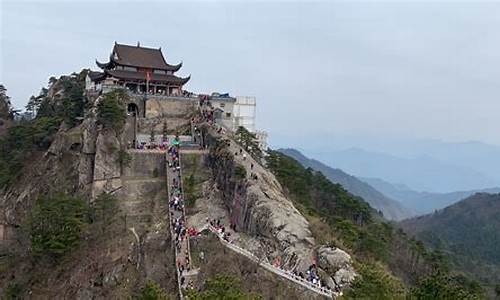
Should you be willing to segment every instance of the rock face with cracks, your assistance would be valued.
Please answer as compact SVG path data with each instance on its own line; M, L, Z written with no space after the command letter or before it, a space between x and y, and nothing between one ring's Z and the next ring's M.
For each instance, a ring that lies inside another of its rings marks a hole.
M333 289L346 287L351 284L357 274L352 266L351 258L348 253L338 248L334 249L324 246L317 246L310 230L308 221L294 206L292 202L287 198L284 190L275 177L268 169L264 167L228 136L211 133L206 137L211 145L207 161L212 171L212 178L229 213L230 222L236 226L238 230L244 232L258 240L265 256L269 261L273 261L278 257L283 268L302 271L308 268L312 263L316 262L320 268L320 275L326 284Z
M138 168L123 169L118 162L119 151L123 148L123 134L102 127L90 113L80 124L72 128L62 124L58 132L51 138L52 142L48 150L31 153L17 181L10 187L0 192L0 271L0 295L4 294L5 288L15 283L20 287L22 295L33 298L50 299L70 298L75 299L128 299L141 289L149 279L155 281L171 296L176 295L175 263L172 254L167 210L165 206L166 191L162 157L144 158L137 154L136 165L146 160L152 164L150 172L135 172ZM80 245L62 261L55 266L32 258L30 254L30 238L22 231L37 197L56 192L61 192L80 197L90 205L101 192L113 192L117 198L117 206L106 220L111 222L102 227L96 223L88 224L82 234ZM159 170L158 177L153 176L155 167Z
M300 269L306 269L313 261L315 241L309 228L308 222L285 196L282 188L272 173L260 165L248 155L244 158L239 152L239 147L233 142L229 142L229 147L226 142L219 142L211 147L208 162L212 170L213 179L221 193L225 204L229 211L231 222L237 226L238 230L244 231L250 235L260 237L263 246L269 260L279 257L284 268L291 269L296 267ZM235 175L236 168L245 168L253 164L252 173L256 174L257 179L239 178Z

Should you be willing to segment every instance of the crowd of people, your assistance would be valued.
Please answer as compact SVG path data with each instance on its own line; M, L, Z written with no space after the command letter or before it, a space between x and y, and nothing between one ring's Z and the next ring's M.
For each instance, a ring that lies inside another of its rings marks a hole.
M161 151L167 150L169 146L169 142L168 138L164 138L160 143L152 142L146 143L148 142L132 142L132 144L128 146L130 148L138 150L163 150Z
M231 235L230 232L226 231L226 229L223 223L220 218L218 219L214 219L208 220L207 218L207 221L212 228L222 237L225 241L230 242L230 239L229 239ZM230 224L230 228L234 230L236 229L235 225Z
M194 231L188 228L186 222L185 209L185 205L182 192L179 153L179 148L178 143L169 147L167 152L169 156L168 166L175 175L172 179L170 189L169 201L170 219L172 223L174 241L177 255L177 260L176 262L180 277L181 286L185 285L185 278L183 275L184 271L189 271L191 267L189 251L187 244L188 235ZM183 243L185 244L184 253L182 252L183 248Z
M305 272L300 272L296 270L289 272L292 275L296 278L300 278L301 279L309 282L313 285L321 289L324 289L329 290L329 288L320 277L318 274L317 264L311 264Z
M292 271L283 269L281 265L281 261L278 257L271 265L275 268L280 270L296 280L305 281L311 285L322 290L327 293L331 292L330 288L327 286L319 276L318 273L317 264L311 264L305 272L294 270ZM225 227L223 222L219 219L208 219L207 217L207 222L211 228L213 230L223 239L227 242L231 243L230 239L231 234ZM236 231L235 225L230 224L230 230Z

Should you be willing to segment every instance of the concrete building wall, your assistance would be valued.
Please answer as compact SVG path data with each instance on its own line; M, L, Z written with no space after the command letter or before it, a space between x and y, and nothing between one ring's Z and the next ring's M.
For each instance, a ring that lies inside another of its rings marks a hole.
M255 132L256 103L256 97L238 96L237 95L233 110L234 126L234 131L240 126L244 127L251 132Z
M235 98L212 98L210 101L215 110L215 118L217 123L230 130L234 130L234 108Z

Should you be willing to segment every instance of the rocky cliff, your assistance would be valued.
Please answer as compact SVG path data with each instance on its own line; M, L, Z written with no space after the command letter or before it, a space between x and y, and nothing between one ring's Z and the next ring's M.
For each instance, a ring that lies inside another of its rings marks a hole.
M228 212L229 221L236 226L237 230L243 232L251 237L254 243L245 245L250 249L262 255L270 262L278 261L284 269L306 270L311 264L318 264L322 268L323 280L332 288L340 288L350 285L356 276L350 255L340 249L322 246L317 244L311 232L309 223L288 198L282 187L275 177L263 164L262 160L251 156L246 150L227 135L222 136L212 133L207 138L211 145L207 161L212 173L212 179Z
M27 153L20 175L12 185L0 192L0 296L14 291L21 295L37 298L68 298L77 299L100 298L126 298L139 292L149 280L156 281L167 294L173 295L177 293L175 278L175 266L172 255L167 213L164 207L166 195L164 173L153 174L154 167L160 170L164 167L164 160L135 157L135 164L125 168L119 164L120 149L125 149L122 133L102 126L95 117L95 109L91 107L83 120L75 126L70 126L63 122L56 134L50 137L50 148ZM96 208L95 199L103 193L113 194L117 202L106 204L109 208L103 221L90 220L83 230L79 246L56 263L32 255L30 239L26 231L28 221L35 203L39 197L61 192L84 199L90 213ZM48 99L57 105L58 98L64 97L64 91L49 90ZM147 172L137 172L147 167L152 169ZM149 165L137 166L147 161Z

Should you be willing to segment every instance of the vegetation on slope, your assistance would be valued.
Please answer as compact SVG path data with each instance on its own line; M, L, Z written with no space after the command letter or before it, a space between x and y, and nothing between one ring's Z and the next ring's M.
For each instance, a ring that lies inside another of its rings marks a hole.
M463 276L461 282L451 284L453 276L447 270L446 263L441 253L427 250L422 243L408 238L404 233L385 221L360 198L350 194L338 184L333 184L322 174L311 169L306 169L293 159L277 151L270 151L267 160L269 167L288 192L290 197L307 217L311 220L312 229L318 239L323 243L342 246L349 249L354 255L360 276L355 282L352 289L346 294L346 298L358 298L368 294L372 298L382 299L412 296L418 299L429 299L429 286L439 285L443 295L460 293L464 299L474 299L482 297L480 290ZM407 287L414 287L403 291L397 287L402 283L386 271L384 265L388 267L397 277L401 278Z
M138 300L166 300L170 299L167 294L156 282L152 281L148 281L145 286L141 289L140 295L131 299Z
M36 151L40 151L48 149L52 140L53 134L57 132L60 122L59 118L41 117L30 121L23 121L9 128L6 134L0 140L0 189L12 184L20 173L26 158Z
M113 298L126 299L140 294L138 290L143 287L146 300L153 288L144 286L146 280L153 279L162 284L169 296L175 295L175 264L171 256L163 256L170 243L169 231L162 225L160 234L157 228L141 245L154 254L146 257L141 265L141 270L137 268L135 253L139 251L138 247L132 247L136 239L127 226L136 223L152 226L148 220L129 218L119 210L120 205L113 196L103 194L92 202L79 196L72 180L59 180L63 175L60 169L68 169L71 176L78 173L78 149L70 149L71 153L64 151L62 157L46 154L60 127L63 135L82 121L84 115L91 115L93 111L86 111L87 101L83 93L83 80L85 72L59 78L51 78L48 88L43 89L39 96L31 98L27 108L31 115L25 114L0 129L0 190L5 189L3 204L8 210L15 206L14 222L8 224L13 230L0 254L0 297L21 299L29 295L40 298L75 297L84 293L89 293L98 298ZM108 124L113 128L121 122L119 116L125 116L124 105L115 107L119 109L102 110L110 113L112 122ZM120 151L116 163L126 167L130 162L130 155ZM38 183L24 187L21 183L29 180L33 175ZM41 158L41 163L33 164L34 158ZM16 201L20 192L24 201ZM150 268L144 277L145 268ZM67 191L67 195L56 191ZM17 224L25 225L18 229ZM157 265L162 268L151 268Z
M122 100L128 97L127 93L123 90L115 90L104 95L97 105L97 116L98 122L106 128L112 128L117 132L121 132L125 124L126 120L126 115L125 106Z
M58 259L75 248L79 243L82 230L87 220L87 209L83 200L77 197L72 197L65 194L59 194L52 196L44 196L39 198L31 212L29 220L28 230L31 240L31 245L32 251L35 256L45 256L54 259Z
M87 71L83 70L82 72L73 74L69 76L61 76L59 80L53 77L49 80L49 84L48 88L43 88L38 97L32 96L26 107L27 111L34 118L22 118L13 123L7 130L7 131L0 139L0 189L4 188L12 184L20 173L26 159L36 151L44 151L50 146L53 136L57 131L64 120L67 127L72 127L78 123L81 117L83 117L86 101L84 94L84 80ZM8 101L5 88L0 89L0 94L3 103ZM8 106L10 116L12 117L14 110Z
M248 300L255 299L263 299L257 295L253 294L247 294L242 291L241 285L241 281L235 277L227 274L219 274L211 278L206 280L204 284L204 289L200 292L194 290L190 290L188 294L189 299L196 300L209 300L213 299L228 300L235 300L244 299Z
M316 160L308 158L298 151L294 149L279 149L278 151L293 158L299 162L305 167L309 167L324 174L332 182L341 184L342 186L352 194L363 198L371 207L380 211L387 220L400 220L405 219L414 215L412 211L403 206L397 201L392 199L399 199L397 198L389 198L368 184L355 177L350 175L339 169L332 168Z
M10 98L7 94L7 91L4 85L0 84L0 123L1 121L0 126L3 125L3 120L12 119L13 119L14 113L10 100Z
M209 178L209 170L206 168L204 168L202 156L198 154L183 154L181 155L183 169L182 172L182 181L185 199L188 211L195 206L196 200L202 196L203 183Z
M251 155L258 161L261 159L263 154L256 140L256 136L255 134L248 131L245 127L241 126L239 126L236 132L236 141Z
M400 224L403 228L417 237L430 247L441 250L447 253L453 266L465 272L473 274L475 278L485 283L493 284L500 282L500 194L493 194L480 193L472 196L453 205L434 213L405 221Z
M85 80L88 70L83 70L79 73L73 73L68 76L62 76L58 79L50 77L48 88L42 88L38 96L32 96L26 106L26 111L37 117L55 117L65 121L70 127L75 126L84 115L85 109L87 104L87 100L84 94Z

